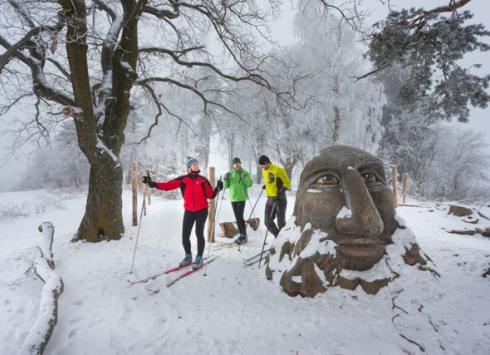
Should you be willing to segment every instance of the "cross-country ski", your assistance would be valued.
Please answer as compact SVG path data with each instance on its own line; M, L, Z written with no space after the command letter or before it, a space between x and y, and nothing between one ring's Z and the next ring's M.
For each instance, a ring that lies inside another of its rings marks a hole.
M248 258L243 260L244 263L246 264L254 260L255 259L261 258L259 257L262 255L266 256L265 255L268 251L269 250L264 250L260 252L259 253L252 256Z
M239 246L236 242L232 241L234 242L227 242L216 246L211 250L215 251L227 248L237 247Z
M246 267L251 266L259 262L261 261L259 260L265 260L268 254L268 251L264 251L264 253L259 255L253 259L249 261L244 261L244 266ZM262 254L262 258L260 257Z
M138 284L145 283L151 280L153 280L162 275L167 273L167 271L163 271L163 272L158 273L148 277L142 279L136 280L126 280L131 284Z
M128 279L127 281L132 284L137 284L146 283L151 280L153 280L160 276L165 274L169 274L176 271L181 270L192 265L192 261L191 263L184 265L178 265L178 266L167 269L164 271L148 277L142 279L136 280L130 280ZM203 262L204 261L208 258L206 257L207 258L203 258Z
M208 264L212 262L218 258L218 256L216 256L203 263L199 268L192 268L179 275L179 276L171 280L166 283L166 287L169 287L178 281L200 270ZM151 293L158 293L161 291L162 287L158 287L149 289L147 290Z

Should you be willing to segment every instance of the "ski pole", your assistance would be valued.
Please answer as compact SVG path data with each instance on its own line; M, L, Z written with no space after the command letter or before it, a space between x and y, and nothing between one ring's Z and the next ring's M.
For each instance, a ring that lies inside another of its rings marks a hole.
M147 182L143 191L143 201L141 210L140 215L139 223L137 233L134 250L130 274L132 274L135 258L138 240L139 239L139 235L142 222L143 211L144 207L144 200L146 195L146 191L148 187L148 183L150 178L149 172L147 169L147 178L148 176Z
M249 217L247 221L245 222L249 225L251 225L250 220L253 217L257 222L257 219L255 215L254 214L254 210L263 191L263 189L261 189L261 191L254 206L252 208L252 204L248 195L247 193L247 199L249 202L251 208L251 212ZM257 229L258 227L258 221L257 223Z
M252 216L256 206L257 206L257 204L264 190L265 189L261 189L261 191L253 207L252 206L251 202L248 196L248 195L247 193L247 198L249 201L250 205L252 208L249 218L249 220Z
M216 217L220 215L221 206L222 206L225 195L225 190L223 190L221 201L221 203L219 203L219 209L217 212L215 209L215 220L212 222L215 223ZM220 182L221 180L221 175L220 177ZM218 199L219 201L219 198Z
M220 210L223 202L219 203L219 196L220 192L218 190L217 198L217 205L214 212L213 221L211 231L212 235L215 235L215 229L216 219L218 215L219 217L218 209ZM209 242L207 259L210 256L211 242ZM206 263L206 264L203 276L207 276L207 269L208 263ZM224 190L223 192L222 201L224 200ZM221 180L221 175L219 180L220 182ZM219 209L218 207L219 204Z
M250 220L252 217L252 215L255 219L256 221L256 218L254 214L254 210L260 198L263 191L263 189L261 189L261 191L253 207L252 206L250 199L248 195L247 191L246 191L247 199L249 202L251 208L251 212L249 217L247 221L245 222L249 225L251 225ZM239 244L237 250L240 251L241 244ZM245 185L244 184L244 189L246 190Z
M263 245L259 262L258 267L259 269L260 267L261 262L263 255L265 246L267 237L269 230L268 226L266 225L267 230L265 235ZM274 213L274 212L276 205L276 201L274 201L273 204L271 211L270 218L270 220L272 220Z

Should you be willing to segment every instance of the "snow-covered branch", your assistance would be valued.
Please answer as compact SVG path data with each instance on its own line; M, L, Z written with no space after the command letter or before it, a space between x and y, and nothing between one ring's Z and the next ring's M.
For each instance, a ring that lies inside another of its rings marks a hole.
M54 233L54 227L51 222L43 222L38 228L42 235L41 245L40 250L41 256L35 260L35 272L45 284L42 291L38 317L26 338L19 352L19 355L32 354L42 354L48 343L57 322L58 306L59 295L63 292L64 285L62 279L54 269L54 265L52 249L52 244Z

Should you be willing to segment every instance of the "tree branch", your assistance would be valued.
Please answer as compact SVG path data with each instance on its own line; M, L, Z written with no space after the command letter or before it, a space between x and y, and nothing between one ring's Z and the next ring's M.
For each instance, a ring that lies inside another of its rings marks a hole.
M190 62L181 60L181 56L195 50L202 49L202 47L198 47L190 48L177 52L170 50L162 48L152 47L140 48L140 53L160 53L169 55L177 64L188 67L203 67L208 68L217 73L221 77L233 81L237 82L242 81L251 81L255 83L268 89L272 89L272 87L266 79L259 75L251 73L247 71L248 75L239 77L229 75L220 70L212 64L208 63L194 61ZM266 57L264 60L268 58Z
M53 255L51 250L54 233L54 226L49 222L44 222L38 229L43 234L40 249L41 256L36 259L35 264L35 272L45 284L42 291L39 310L39 314L33 326L25 339L18 354L37 354L42 355L49 341L57 322L58 316L58 300L64 289L64 284L62 279L54 269Z
M127 145L137 144L141 144L145 141L150 138L152 130L158 125L159 121L159 117L163 115L162 107L169 115L175 118L186 125L193 133L197 135L197 134L192 127L179 116L172 113L165 105L160 103L157 96L154 91L152 87L147 83L138 83L148 92L149 92L152 99L157 109L157 113L154 118L154 122L150 125L146 134L146 135L141 138L138 142L130 143Z

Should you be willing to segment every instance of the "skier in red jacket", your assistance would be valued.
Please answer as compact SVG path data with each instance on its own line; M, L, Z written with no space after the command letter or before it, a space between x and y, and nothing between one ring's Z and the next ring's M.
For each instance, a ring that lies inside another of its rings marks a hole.
M222 180L218 180L216 188L213 189L208 179L200 174L199 164L198 160L192 157L188 157L186 164L187 174L165 182L153 182L150 177L143 177L143 183L148 184L148 187L168 191L174 190L180 187L184 202L184 212L182 232L182 241L185 252L185 257L180 263L181 267L192 263L192 257L190 237L194 223L196 223L195 231L197 239L197 255L192 268L198 268L202 266L202 258L205 247L204 230L205 223L208 215L208 199L214 199L223 188Z

